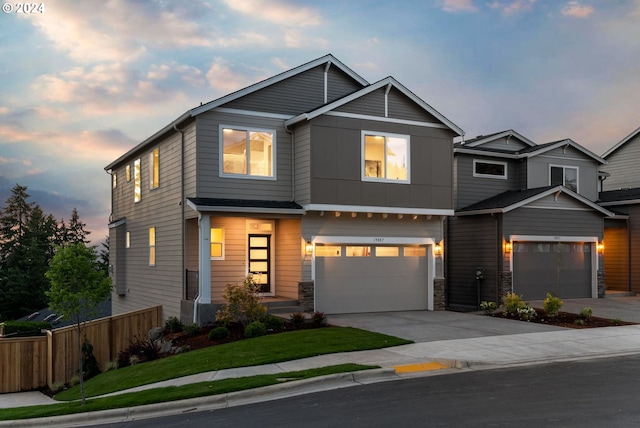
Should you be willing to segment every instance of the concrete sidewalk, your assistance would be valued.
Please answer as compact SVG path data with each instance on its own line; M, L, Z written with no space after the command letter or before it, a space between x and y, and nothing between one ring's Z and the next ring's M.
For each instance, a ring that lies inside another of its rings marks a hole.
M197 407L203 410L208 402L223 407L258 400L272 399L304 393L377 381L397 379L402 376L423 375L424 363L436 362L451 370L462 370L543 363L580 359L640 354L640 325L587 329L566 329L484 316L477 314L446 312L400 312L386 313L330 316L330 324L347 325L414 340L417 343L378 350L332 354L274 364L208 372L135 388L120 393L169 386L179 386L187 384L260 374L274 374L346 363L355 363L379 366L383 369L360 373L338 375L298 382L291 382L262 389L199 399ZM640 299L634 298L580 299L565 302L564 310L571 311L571 304L580 310L584 306L593 307L594 316L602 316L640 323ZM56 403L51 398L37 392L0 394L0 408ZM148 410L166 411L180 405L194 408L194 400L186 400L182 403L142 406ZM132 408L109 412L117 418L130 417ZM409 370L399 370L405 365ZM17 426L13 420L10 426Z

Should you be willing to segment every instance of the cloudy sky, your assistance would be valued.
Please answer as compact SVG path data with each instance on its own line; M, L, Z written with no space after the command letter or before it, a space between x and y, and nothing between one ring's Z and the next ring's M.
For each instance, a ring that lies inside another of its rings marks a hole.
M105 237L110 209L110 180L103 168L114 159L192 107L330 53L372 83L391 75L467 132L467 138L512 128L539 144L568 137L599 154L640 126L640 0L348 0L129 0L44 0L34 13L18 13L18 2L6 2L0 15L0 204L2 208L14 184L26 185L33 200L58 218L68 219L75 206L96 241Z

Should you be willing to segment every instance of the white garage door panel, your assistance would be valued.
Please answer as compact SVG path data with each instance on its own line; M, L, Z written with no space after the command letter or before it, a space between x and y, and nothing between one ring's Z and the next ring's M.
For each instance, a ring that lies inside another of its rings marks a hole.
M514 269L514 292L530 300L544 299L547 292L565 298L590 298L592 287L591 243L536 242L516 242L513 247Z
M427 257L316 257L316 309L329 314L336 313L376 312L383 311L423 310L428 308L428 268Z

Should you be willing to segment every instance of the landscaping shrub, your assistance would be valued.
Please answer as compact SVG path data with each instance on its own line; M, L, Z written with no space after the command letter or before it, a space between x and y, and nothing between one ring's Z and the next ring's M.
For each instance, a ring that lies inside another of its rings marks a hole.
M319 327L323 325L326 319L324 312L318 311L316 311L313 315L312 319L312 323L314 327Z
M174 317L169 317L165 324L165 329L170 332L173 333L183 332L184 325L178 318Z
M192 337L197 336L200 330L200 329L198 325L194 323L184 325L183 330L187 336Z
M526 304L519 295L515 294L516 293L507 292L507 294L502 297L502 302L504 306L503 315L507 316L511 316L518 317L518 308L525 308Z
M230 332L227 327L221 326L213 329L209 331L208 338L210 340L218 340L227 338L230 334Z
M84 380L87 380L101 373L100 371L98 363L93 353L93 346L90 342L85 336L84 342L81 347L82 361Z
M245 327L244 336L247 338L253 338L262 336L266 335L267 331L265 324L259 321L254 321Z
M116 369L118 368L118 362L114 360L115 361L107 361L104 366L104 372Z
M492 316L494 311L496 310L497 306L496 302L490 301L492 302L482 301L480 305L481 310L483 310L486 316Z
M260 286L250 277L246 277L241 284L227 284L225 291L222 296L227 302L218 311L216 315L216 321L221 323L228 324L235 322L239 322L245 327L255 321L262 321L266 319L267 313L267 309L260 301L259 292Z
M280 330L284 328L284 320L278 317L271 315L269 315L264 322L266 327L268 331L275 331Z
M51 390L54 394L59 392L62 391L65 387L65 386L64 382L54 382L51 386Z
M543 308L549 318L554 318L558 316L559 312L563 305L563 301L559 297L551 295L550 293L547 293L545 299L543 303Z
M305 324L305 317L304 313L298 312L297 312L290 315L290 322L292 326L296 329L299 329L304 328Z
M138 340L134 342L131 342L129 347L119 352L117 357L118 367L120 368L128 366L138 362L143 362L155 360L159 358L159 350L153 342L149 340L143 341Z
M593 313L592 308L588 307L583 307L579 314L580 318L586 322L588 322L591 318Z

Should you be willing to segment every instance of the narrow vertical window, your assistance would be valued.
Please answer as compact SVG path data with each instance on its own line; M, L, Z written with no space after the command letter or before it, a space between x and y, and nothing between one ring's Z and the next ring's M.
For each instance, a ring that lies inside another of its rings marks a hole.
M159 148L155 148L149 157L150 179L150 189L154 189L159 187Z
M126 181L129 182L130 182L131 178L131 169L129 164L127 165L126 166L125 173L126 177Z
M130 248L130 231L126 231L125 240L125 246L126 248Z
M155 227L151 227L150 229L149 227L149 266L155 266L156 262L156 244Z
M115 189L116 189L117 185L117 175L115 171L113 172L112 173L112 188Z
M141 199L141 170L140 159L138 159L134 161L134 202L139 202Z
M224 229L217 227L212 227L210 230L210 240L211 252L210 256L212 260L224 260Z

